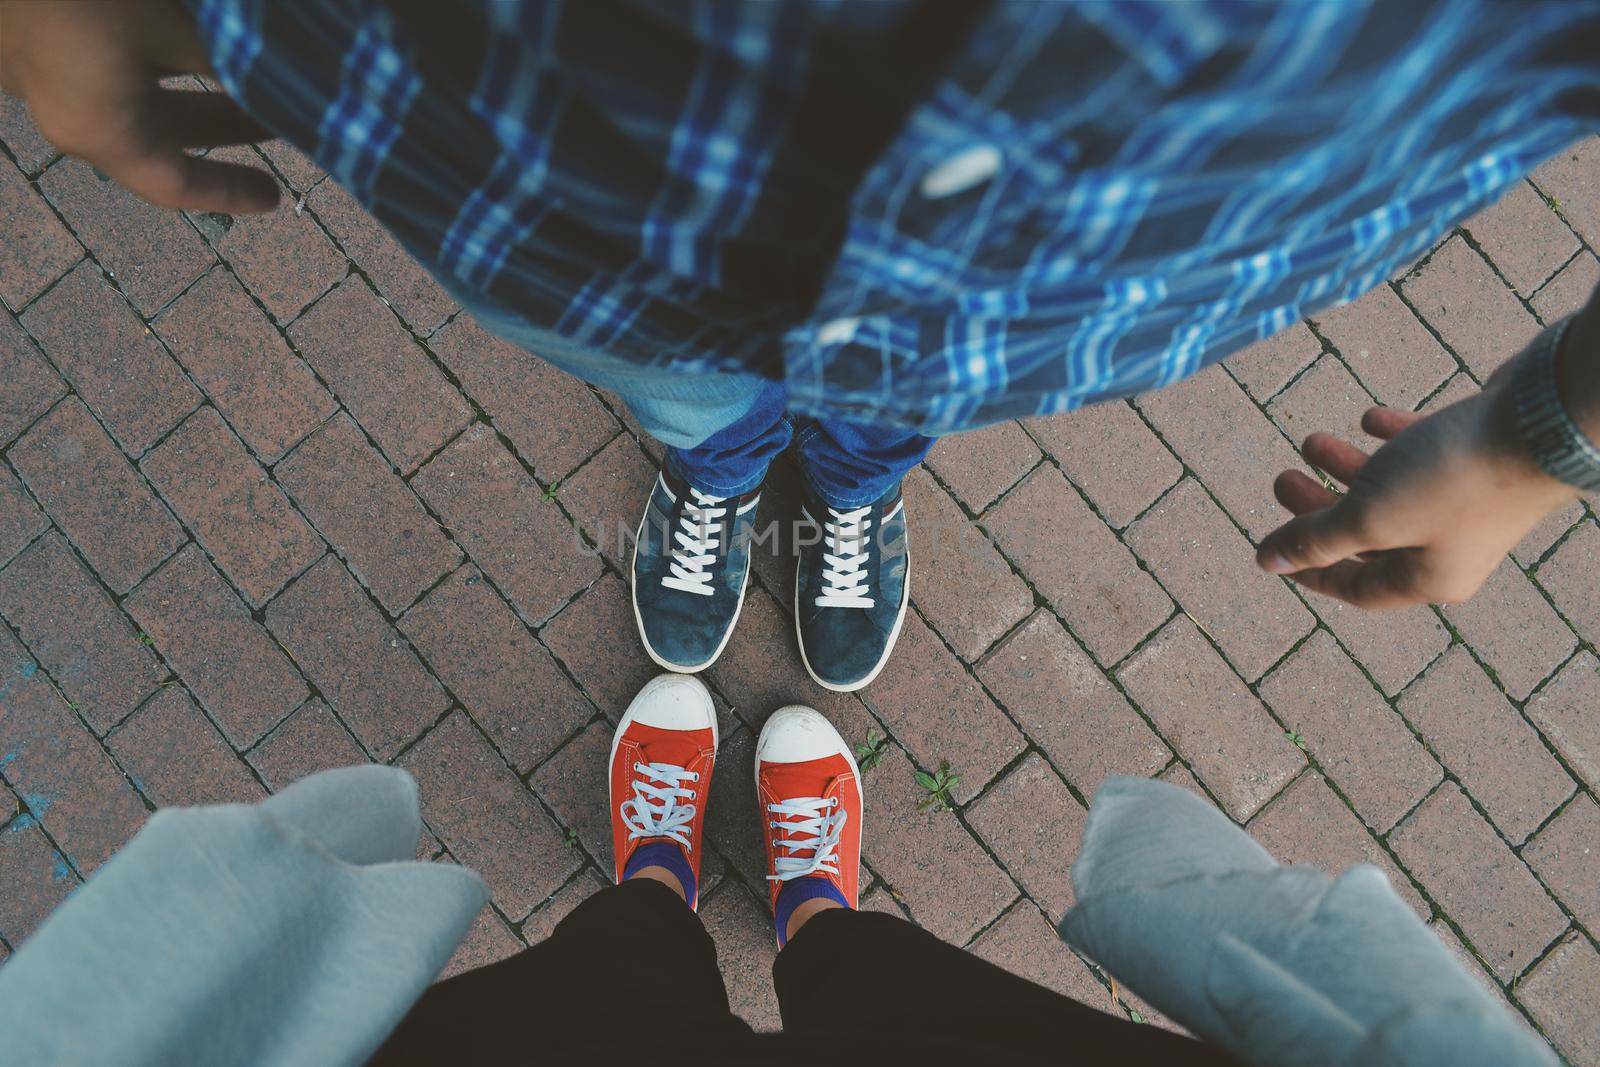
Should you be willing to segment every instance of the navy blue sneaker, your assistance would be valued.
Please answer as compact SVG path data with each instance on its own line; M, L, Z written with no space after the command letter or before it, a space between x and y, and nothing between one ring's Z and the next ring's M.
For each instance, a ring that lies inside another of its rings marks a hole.
M864 508L831 508L808 492L801 517L808 527L798 539L800 549L796 575L796 628L802 659L811 678L827 689L842 692L856 691L870 683L883 668L898 638L909 600L909 554L903 501L898 485Z
M739 616L750 572L750 546L760 491L735 498L722 498L699 492L663 469L651 493L637 533L632 565L632 600L641 639L647 652L658 665L675 672L693 673L709 667L723 651Z

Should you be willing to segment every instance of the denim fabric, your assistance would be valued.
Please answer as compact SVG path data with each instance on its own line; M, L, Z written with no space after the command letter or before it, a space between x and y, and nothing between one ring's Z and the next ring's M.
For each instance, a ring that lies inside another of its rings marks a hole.
M893 488L928 452L934 439L893 426L860 424L832 418L819 420L794 417L786 411L787 394L783 384L768 381L757 394L749 410L692 448L668 447L667 462L674 474L701 491L723 496L741 495L759 487L773 458L793 442L804 477L813 492L827 504L840 508L865 506ZM641 424L654 433L646 419L634 408Z
M795 441L801 466L813 491L828 504L838 507L860 507L883 495L928 453L934 439L893 426L874 426L830 418L816 420L795 418L788 413L785 385L747 373L688 372L676 367L650 367L580 345L455 286L446 286L485 329L533 353L562 370L619 396L644 430L667 447L668 466L675 475L701 491L721 496L739 496L759 487L772 460Z

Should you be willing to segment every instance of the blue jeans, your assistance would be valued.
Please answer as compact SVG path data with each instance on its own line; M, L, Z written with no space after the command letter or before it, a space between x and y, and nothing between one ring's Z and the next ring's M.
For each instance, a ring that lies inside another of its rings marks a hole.
M825 503L837 508L859 507L879 498L924 458L935 439L900 428L852 422L832 417L815 419L789 414L784 384L747 373L693 373L639 365L586 347L490 306L473 306L470 311L485 329L521 346L563 370L620 396L644 430L666 446L668 467L691 486L718 496L737 496L759 487L772 460L793 442L801 470L810 490Z

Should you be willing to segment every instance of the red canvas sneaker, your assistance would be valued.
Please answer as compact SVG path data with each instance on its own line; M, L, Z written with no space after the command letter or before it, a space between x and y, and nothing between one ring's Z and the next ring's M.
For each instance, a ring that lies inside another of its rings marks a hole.
M718 741L716 714L709 690L694 676L664 673L648 682L630 704L615 732L609 766L610 799L616 879L620 883L642 868L662 865L679 878L690 906L697 909L704 817Z
M763 727L756 749L756 786L763 821L767 871L779 947L785 944L789 920L796 908L807 900L825 898L855 910L859 902L859 874L863 809L859 770L848 745L823 715L808 707L790 706L775 712Z

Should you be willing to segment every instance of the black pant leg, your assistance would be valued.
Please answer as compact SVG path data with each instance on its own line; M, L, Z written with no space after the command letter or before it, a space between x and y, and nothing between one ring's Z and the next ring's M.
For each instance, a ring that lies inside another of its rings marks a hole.
M779 955L774 967L774 981L787 1036L825 1033L871 1035L876 1039L919 1046L944 1039L965 1047L982 1047L998 1058L990 1062L1076 1064L1144 1063L1204 1066L1234 1064L1232 1058L1195 1040L1105 1013L1018 977L893 916L836 909L815 915Z
M715 1044L720 1036L747 1040L751 1030L731 1012L712 941L699 919L668 887L644 878L599 891L571 911L545 941L493 965L467 972L430 987L368 1064L376 1066L503 1064L526 1062L533 1052L541 1063L619 1063L639 1046L640 1020L650 1020L649 1033L660 1039L675 1029L697 1041Z

